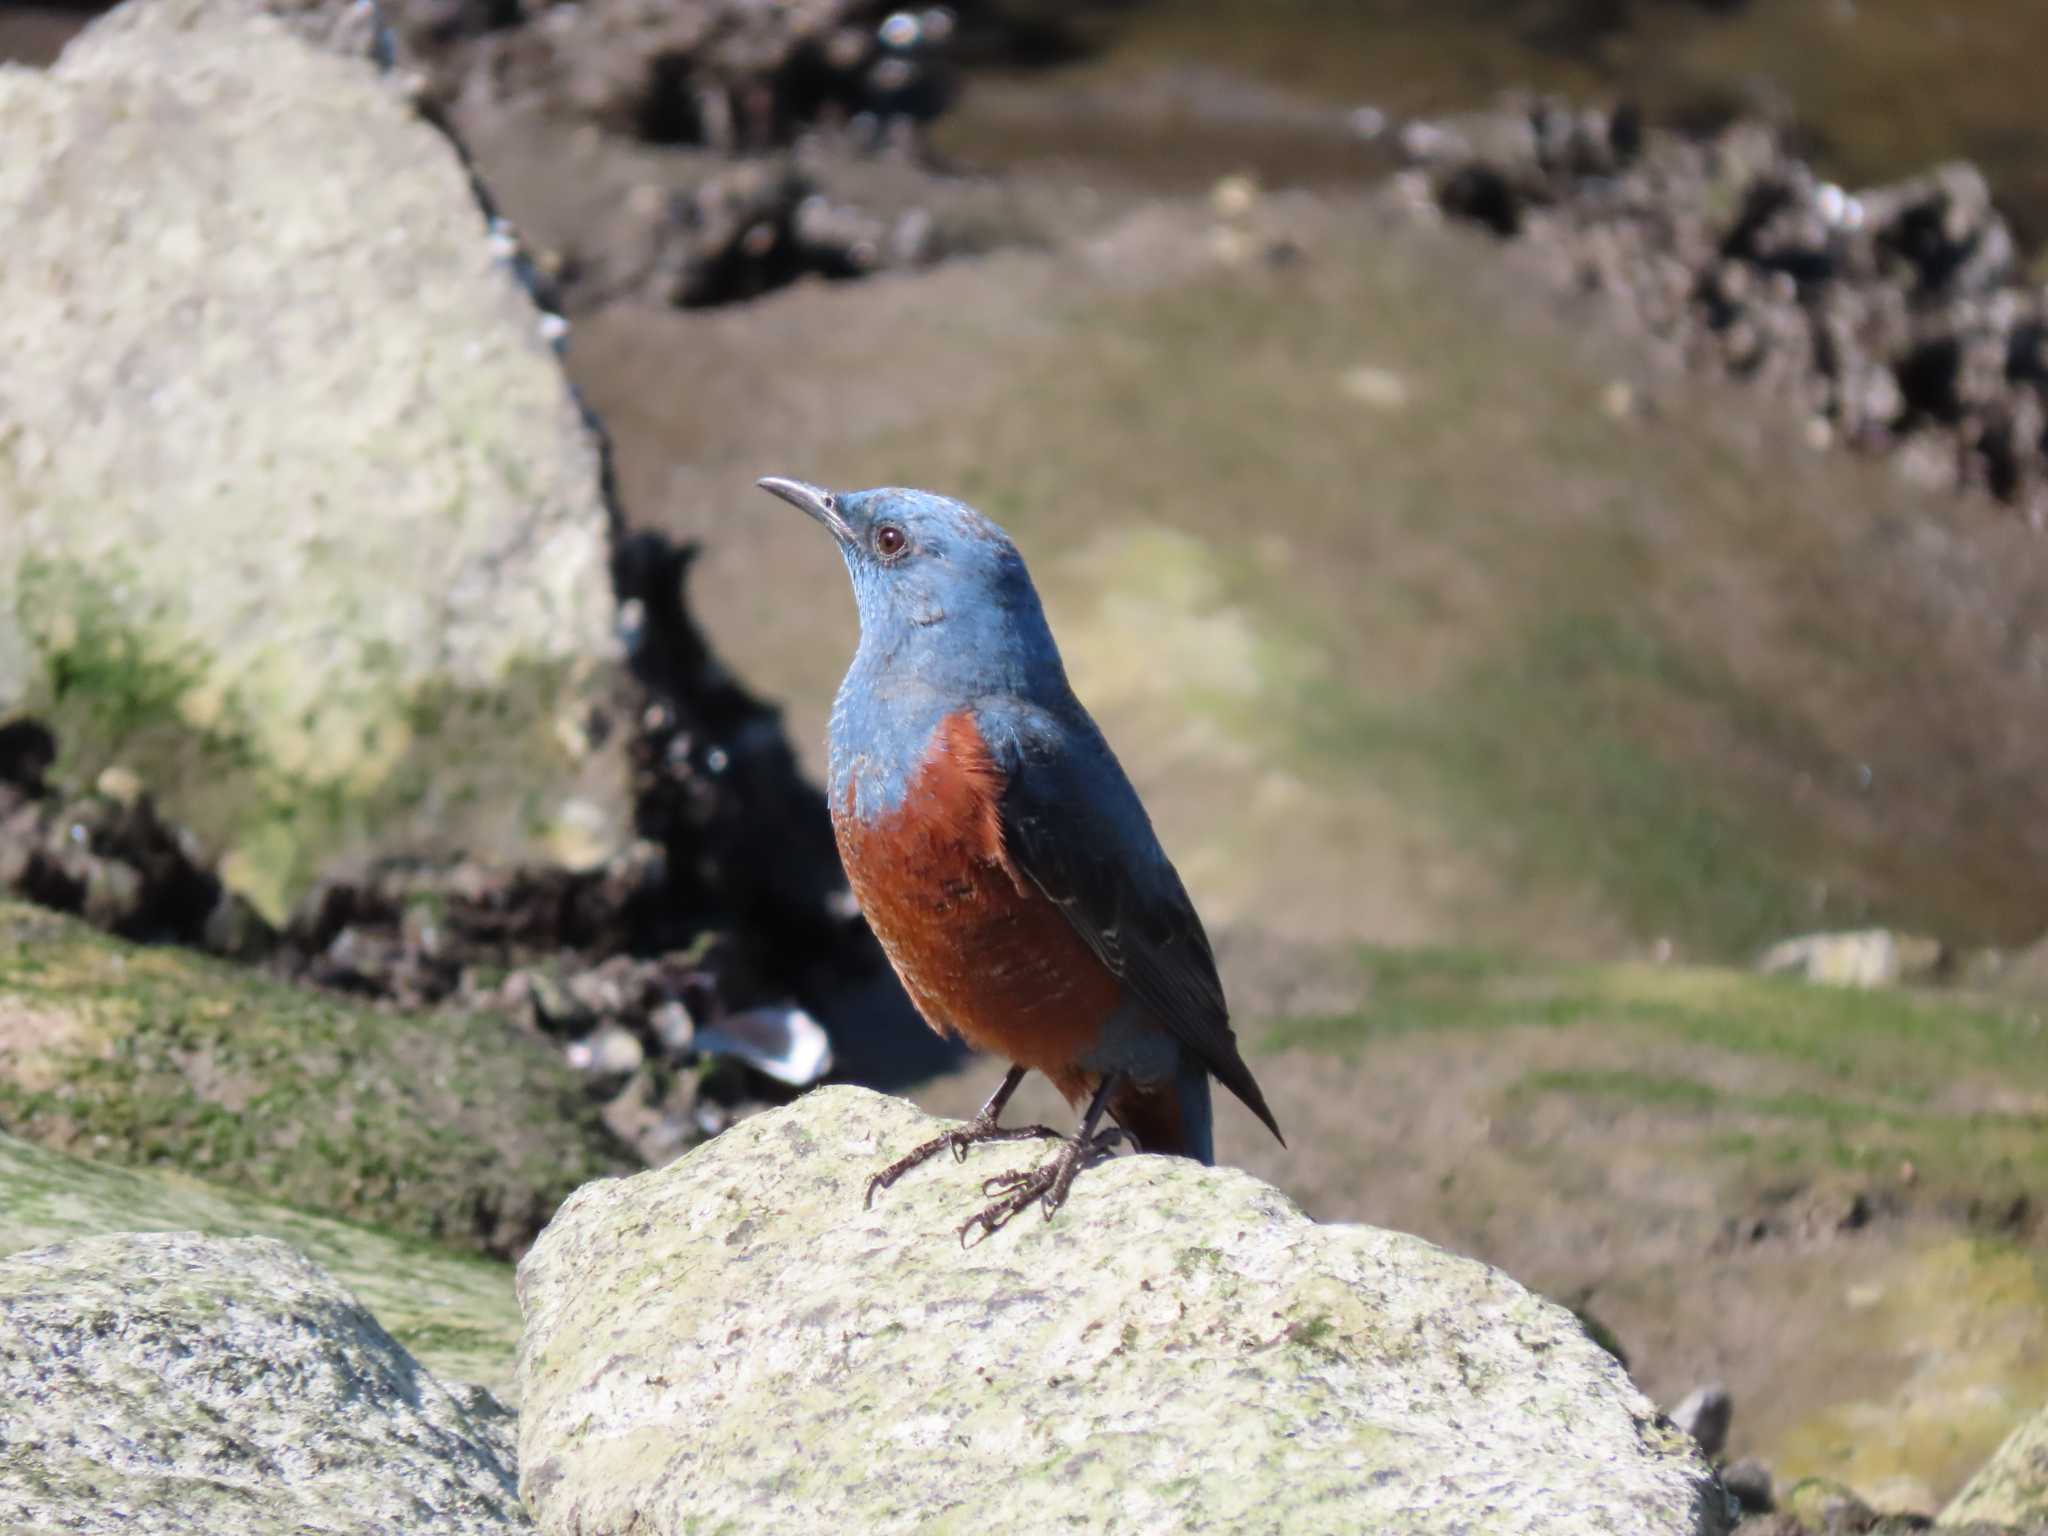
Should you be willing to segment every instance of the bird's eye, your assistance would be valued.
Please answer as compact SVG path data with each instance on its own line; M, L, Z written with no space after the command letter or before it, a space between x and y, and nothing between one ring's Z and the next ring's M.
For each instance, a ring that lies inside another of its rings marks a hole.
M894 524L884 523L877 527L872 538L877 554L884 559L893 559L902 554L907 545L907 537L902 528Z

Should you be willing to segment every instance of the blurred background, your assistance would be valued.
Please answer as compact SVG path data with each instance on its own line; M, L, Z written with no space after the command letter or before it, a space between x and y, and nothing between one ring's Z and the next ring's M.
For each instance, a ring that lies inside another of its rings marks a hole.
M968 1114L999 1074L926 1038L849 911L816 801L827 709L855 642L852 603L830 541L750 487L771 472L844 488L905 483L964 497L1010 529L1031 564L1074 679L1137 783L1216 940L1241 1037L1290 1140L1284 1152L1227 1104L1220 1149L1326 1218L1391 1224L1486 1259L1580 1311L1666 1409L1681 1403L1760 1510L1802 1478L1828 1478L1879 1509L1935 1513L2048 1391L2048 1065L2040 1036L2048 992L2048 141L2040 0L991 0L940 7L718 0L386 0L372 51L421 118L458 139L500 222L470 234L480 271L512 271L546 317L527 350L574 385L492 435L475 421L524 395L490 381L445 436L521 534L438 571L447 497L400 512L391 543L354 547L356 504L287 482L232 532L249 572L140 505L117 540L142 591L173 541L195 539L220 632L166 598L170 641L125 620L133 600L52 576L92 554L45 513L184 474L166 383L97 385L34 327L94 325L95 291L169 249L114 218L138 159L93 166L96 126L0 139L26 244L0 278L42 304L68 250L64 305L16 304L11 342L66 383L17 393L4 555L27 644L0 645L11 886L120 933L240 955L295 988L383 1010L498 1010L546 1050L589 1166L656 1162L829 1072ZM225 362L167 331L161 352L253 388L272 357L340 359L333 400L376 400L417 351L360 320L407 301L402 252L309 336L255 300L256 344ZM289 749L261 721L285 632L311 677L334 655L433 654L404 676L401 747L353 680L288 695ZM122 1161L186 1161L189 1147L108 1095L90 1146L43 1085L0 1102L15 1133ZM566 700L613 723L578 740L571 837L508 764ZM325 247L384 240L369 193L331 198L279 263L319 310ZM3 5L0 57L48 69L95 9ZM446 398L425 363L383 416L351 422L353 465ZM241 427L212 435L195 507L255 494ZM558 1192L509 1195L463 1243L517 1253ZM352 7L275 0L294 33L339 48L368 25ZM321 558L264 554L271 535L365 577L309 635ZM532 625L538 672L446 642L455 620L502 639ZM574 566L583 587L513 619L493 582L525 591ZM252 237L223 226L190 284L228 283ZM412 549L433 592L397 627ZM310 181L333 135L291 140ZM400 456L385 487L436 474ZM76 77L113 72L118 37Z

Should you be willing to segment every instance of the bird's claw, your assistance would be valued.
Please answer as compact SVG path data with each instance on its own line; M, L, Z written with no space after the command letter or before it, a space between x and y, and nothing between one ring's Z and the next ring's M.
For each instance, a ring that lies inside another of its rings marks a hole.
M1048 1221L1064 1203L1079 1172L1107 1155L1119 1144L1132 1140L1121 1128L1109 1128L1086 1138L1070 1138L1057 1156L1034 1168L1014 1170L983 1181L983 1194L994 1202L957 1229L962 1246L967 1246L969 1234L978 1228L982 1238L990 1237L1035 1201L1040 1204Z
M950 1150L957 1162L964 1163L969 1149L976 1144L1042 1138L1063 1139L1058 1132L1044 1125L1003 1128L993 1118L983 1115L963 1126L946 1131L917 1147L871 1177L866 1188L863 1209L871 1209L876 1194L892 1185L904 1175L943 1150Z

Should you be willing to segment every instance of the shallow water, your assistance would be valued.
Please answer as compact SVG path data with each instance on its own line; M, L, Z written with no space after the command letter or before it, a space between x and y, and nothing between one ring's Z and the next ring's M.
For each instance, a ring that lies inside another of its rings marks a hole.
M942 141L972 159L1017 164L1060 160L1109 178L1174 186L1204 174L1246 168L1275 183L1324 183L1371 162L1367 150L1345 142L1347 110L1368 104L1394 114L1443 113L1480 105L1525 86L1588 100L1634 99L1657 121L1710 124L1737 112L1762 112L1782 122L1825 171L1855 186L1905 176L1943 159L1968 158L1982 166L2029 247L2048 241L2048 110L2040 87L2048 46L2048 5L2036 0L1735 0L1163 0L1127 11L1097 33L1105 46L1086 62L987 79L942 129Z
M1760 112L1782 122L1825 172L1855 186L1899 178L1946 159L1968 158L1983 168L2028 249L2048 246L2048 101L2041 90L2048 51L2048 0L1565 0L1143 0L1115 6L1077 31L1078 61L982 75L937 133L940 148L978 164L1064 168L1140 190L1183 190L1232 171L1252 171L1271 184L1324 185L1352 180L1388 162L1350 129L1349 112L1366 104L1396 115L1464 111L1521 88L1560 92L1583 101L1636 100L1658 121L1709 125L1738 112ZM91 0L0 1L0 59L44 64L97 7Z

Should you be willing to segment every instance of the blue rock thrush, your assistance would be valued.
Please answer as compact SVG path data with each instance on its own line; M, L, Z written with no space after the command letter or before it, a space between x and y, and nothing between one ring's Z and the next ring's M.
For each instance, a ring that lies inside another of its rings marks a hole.
M973 1143L1060 1136L1046 1127L1001 1128L998 1117L1028 1070L1043 1072L1083 1117L1077 1134L1044 1166L986 1182L993 1203L960 1228L990 1234L1036 1200L1051 1217L1084 1167L1126 1140L1141 1150L1213 1161L1209 1076L1216 1076L1274 1132L1281 1133L1236 1045L1207 935L1134 790L1094 722L1074 695L1022 557L1002 529L965 504L921 491L891 488L836 494L792 479L768 478L759 485L814 517L837 539L858 600L861 640L831 714L828 798L839 849L855 895L914 1003L930 1026L1013 1063L974 1121L914 1149L871 1179L867 1199L943 1149L962 1157Z

